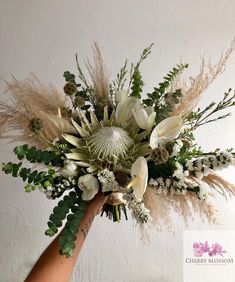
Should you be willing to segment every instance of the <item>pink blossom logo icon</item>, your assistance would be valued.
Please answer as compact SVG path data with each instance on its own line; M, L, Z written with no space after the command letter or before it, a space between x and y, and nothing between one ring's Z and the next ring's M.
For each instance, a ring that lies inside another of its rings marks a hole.
M202 257L204 254L209 253L207 254L211 257L219 255L223 257L223 254L227 252L222 248L222 247L220 244L216 243L209 245L208 241L204 242L206 243L197 242L193 243L193 252L195 257Z

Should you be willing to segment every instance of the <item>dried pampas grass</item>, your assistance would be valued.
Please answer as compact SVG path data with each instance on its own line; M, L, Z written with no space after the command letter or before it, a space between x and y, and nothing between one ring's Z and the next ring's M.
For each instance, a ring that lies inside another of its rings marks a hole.
M170 115L179 115L186 116L195 108L205 91L208 87L225 69L226 63L229 57L235 48L235 38L234 38L229 49L224 52L221 56L217 64L213 65L209 62L211 61L206 62L205 58L202 58L199 74L194 77L191 77L189 85L183 80L181 76L177 77L171 88L173 91L180 88L182 90L183 96L180 101L180 103L176 105Z
M203 181L208 184L210 188L214 189L215 191L219 193L226 198L228 194L230 196L235 195L235 185L232 184L225 180L220 176L214 173L211 173L206 176L203 177L202 181Z
M21 141L36 145L40 147L46 147L47 145L45 139L51 141L60 136L61 132L59 128L55 127L55 124L47 117L50 116L57 115L58 109L59 108L63 110L66 104L65 100L58 92L55 88L50 85L45 87L34 75L32 75L23 81L19 81L14 78L11 82L6 82L7 86L6 94L8 95L7 102L0 102L0 138L9 138L11 142ZM36 119L42 122L43 127L42 134L44 135L38 135L29 129L29 124L32 119Z
M154 224L160 228L164 226L171 225L172 221L171 216L171 212L173 211L183 218L185 224L189 224L189 220L193 219L194 215L197 214L203 219L207 219L211 223L217 223L216 216L216 211L212 204L199 200L195 194L189 192L184 196L173 194L175 195L158 195L154 187L148 186L146 191L144 195L144 203L147 209L149 209Z
M109 105L110 101L109 94L109 76L104 60L99 44L96 41L93 46L93 61L94 59L93 65L88 59L87 62L87 68L89 72L93 85L94 90L95 102L99 104L100 103L104 105L104 106Z

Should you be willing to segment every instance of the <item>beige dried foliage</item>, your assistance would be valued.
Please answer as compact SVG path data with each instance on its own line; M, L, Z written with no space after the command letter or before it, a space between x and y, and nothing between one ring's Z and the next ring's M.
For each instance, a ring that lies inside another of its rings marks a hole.
M14 142L21 141L36 145L40 147L45 147L49 144L45 143L45 138L50 141L54 140L54 138L59 137L61 133L60 129L56 128L55 125L45 114L50 116L57 115L58 108L64 109L66 104L65 100L52 85L47 86L43 85L33 74L23 81L19 81L14 78L11 82L6 82L7 85L5 101L0 101L0 138L9 138L10 142ZM37 118L41 120L43 124L43 137L32 132L29 128L29 123L32 118Z
M232 184L227 181L220 176L214 173L211 173L206 176L204 176L202 180L206 183L213 189L219 193L226 198L228 194L230 196L235 195L235 185Z
M221 54L220 58L217 64L213 65L210 61L206 61L205 58L202 58L201 63L200 70L199 74L194 77L191 77L189 84L185 82L181 76L177 77L171 88L173 91L180 88L182 90L183 96L179 104L178 103L169 115L179 115L186 116L195 108L199 101L202 96L211 83L221 74L222 74L225 69L226 63L229 57L235 48L235 38L234 38L228 50Z
M93 65L88 59L87 62L87 68L89 72L93 84L94 90L94 96L96 103L102 102L104 105L108 105L110 101L109 94L109 76L104 60L99 44L96 41L93 46Z
M195 214L198 214L203 220L207 219L208 222L213 223L217 223L216 215L216 211L213 206L213 205L207 202L203 202L199 200L195 194L188 192L187 195L182 196L180 195L158 195L154 187L152 186L148 186L146 192L144 196L144 203L147 209L149 209L153 222L156 226L161 227L172 224L171 215L172 210L184 219L185 224L188 224L190 220L194 218Z

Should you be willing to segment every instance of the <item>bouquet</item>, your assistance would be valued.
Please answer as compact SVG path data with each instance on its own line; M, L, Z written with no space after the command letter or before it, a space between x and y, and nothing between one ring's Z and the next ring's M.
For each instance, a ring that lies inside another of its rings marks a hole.
M40 190L50 199L56 199L62 197L50 215L46 235L53 237L66 219L64 228L59 240L61 255L72 256L79 224L88 204L99 191L108 197L101 214L116 222L120 222L122 217L128 218L127 207L140 226L145 225L148 221L157 224L168 219L172 208L187 221L195 210L202 216L206 216L209 221L216 221L215 211L208 197L213 190L225 196L235 194L234 186L219 176L216 171L234 164L235 151L231 149L206 152L196 143L193 132L200 127L227 117L229 113L222 111L235 106L235 94L230 88L219 102L211 102L206 108L195 108L198 102L210 83L224 70L225 64L235 45L235 40L229 49L221 55L219 62L215 66L202 59L200 73L187 83L182 78L182 71L189 66L182 63L173 68L153 90L143 97L144 84L141 72L141 65L151 52L152 44L144 49L137 63L129 65L126 60L113 82L110 78L99 45L94 42L93 51L93 61L86 62L89 78L84 74L76 54L77 76L69 71L64 72L65 83L62 96L52 85L44 86L33 74L22 82L13 78L11 82L6 82L10 99L6 102L0 102L0 136L20 143L13 151L19 161L2 163L2 170L7 174L20 178L26 183L25 192ZM28 166L27 162L33 165Z

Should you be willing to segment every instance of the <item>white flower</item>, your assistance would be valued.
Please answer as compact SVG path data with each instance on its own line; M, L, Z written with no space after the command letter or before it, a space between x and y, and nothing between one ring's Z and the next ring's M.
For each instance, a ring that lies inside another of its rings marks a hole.
M148 130L152 128L154 124L156 115L156 111L155 113L152 107L143 108L145 107L141 106L140 108L132 109L132 112L134 117L137 124L141 129Z
M84 201L88 201L92 199L96 195L99 190L99 184L98 180L94 176L90 174L88 174L81 176L78 180L78 187L83 191L82 196L82 198Z
M185 164L189 171L193 171L194 170L193 163L191 160L187 160L186 163L187 164Z
M70 160L65 160L64 162L64 166L60 171L61 175L65 177L66 178L74 177L78 175L78 168L75 162Z
M132 181L128 184L127 188L129 189L129 188L133 187L133 193L138 201L141 201L146 190L147 185L148 181L148 168L146 159L143 157L138 157L134 163L132 164L131 171Z
M169 156L173 157L177 155L180 151L183 146L183 144L181 140L177 140L174 145L172 151L171 155Z
M128 93L127 91L122 89L123 90L118 90L115 94L115 100L117 104L122 101L126 100L128 97Z
M180 180L184 180L185 176L184 174L183 167L179 162L176 162L176 169L173 174L173 177L175 177Z
M153 150L154 149L160 145L162 145L166 142L172 140L178 136L180 132L183 125L183 119L179 116L173 116L168 118L167 118L160 122L153 130L150 136L150 146Z
M138 99L134 97L128 97L128 98L118 103L116 110L116 121L122 126L124 126L133 119L133 116L132 109L137 109L141 107L141 101Z
M199 186L200 190L198 194L197 194L199 199L203 201L206 201L208 197L208 193L204 185L201 185Z

